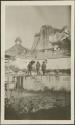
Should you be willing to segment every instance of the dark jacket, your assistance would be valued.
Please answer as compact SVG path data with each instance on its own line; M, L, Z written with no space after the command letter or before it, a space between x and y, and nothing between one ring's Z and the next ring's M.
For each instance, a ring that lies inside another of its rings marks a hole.
M36 68L37 70L40 69L40 63L38 61L36 64Z
M32 64L30 62L28 65L28 70L31 71L32 69Z
M42 70L45 71L46 69L46 64L44 62L42 65Z

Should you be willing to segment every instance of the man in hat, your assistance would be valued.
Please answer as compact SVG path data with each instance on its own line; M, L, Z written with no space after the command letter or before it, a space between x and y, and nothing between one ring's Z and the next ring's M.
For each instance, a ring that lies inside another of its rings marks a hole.
M37 61L36 66L37 75L39 75L40 71L40 65L39 61Z
M27 67L28 69L28 75L31 75L32 67L32 65L30 61Z
M46 64L43 60L42 66L42 70L44 76L46 72Z

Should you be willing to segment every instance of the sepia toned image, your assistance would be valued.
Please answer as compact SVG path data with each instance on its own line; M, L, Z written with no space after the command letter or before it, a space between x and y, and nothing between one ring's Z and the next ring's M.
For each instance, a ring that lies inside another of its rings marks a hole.
M1 94L2 100L1 99L2 109L3 123L9 123L22 124L22 122L27 124L35 121L35 122L43 124L50 123L55 120L60 121L68 121L65 123L73 123L74 118L73 106L72 102L74 101L74 83L73 78L74 80L73 71L74 73L73 60L74 56L73 49L74 44L73 33L74 35L73 28L72 15L73 7L71 3L67 5L67 3L61 2L55 5L49 2L47 4L41 1L41 4L33 2L28 3L24 2L19 4L16 2L8 2L8 4L3 4L4 9L3 16L4 23L2 22L3 26L2 43L2 73L2 80L1 84L2 90Z

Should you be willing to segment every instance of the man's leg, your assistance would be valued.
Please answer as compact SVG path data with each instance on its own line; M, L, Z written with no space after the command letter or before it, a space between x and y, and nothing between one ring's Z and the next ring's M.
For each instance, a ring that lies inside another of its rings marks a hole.
M30 71L30 76L31 74L31 69Z
M43 70L43 74L44 76L44 72Z
M43 75L45 75L45 69L43 72Z
M36 70L38 76L38 72L36 68Z
M37 75L39 75L39 70L37 68Z

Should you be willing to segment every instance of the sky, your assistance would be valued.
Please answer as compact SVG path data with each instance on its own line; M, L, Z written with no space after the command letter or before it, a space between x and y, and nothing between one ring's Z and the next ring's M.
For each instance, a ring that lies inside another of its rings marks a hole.
M14 42L17 37L20 37L22 41L22 45L25 47L30 49L31 48L34 41L34 36L36 32L37 34L40 30L40 27L43 25L50 25L54 27L55 28L59 28L60 30L63 26L67 25L67 26L70 31L70 16L71 18L70 11L70 7L68 6L6 6L5 11L5 49L7 49L14 45Z

